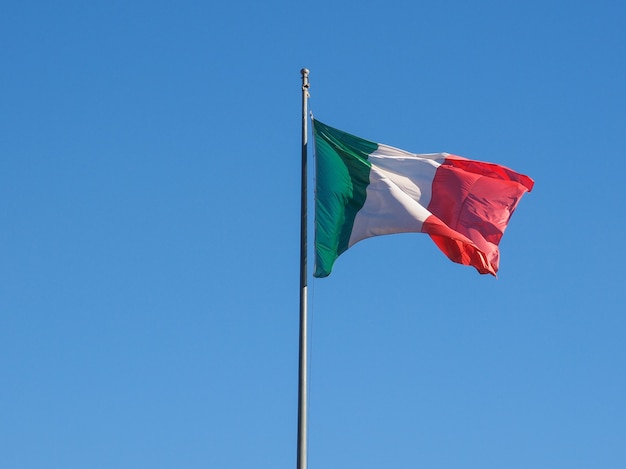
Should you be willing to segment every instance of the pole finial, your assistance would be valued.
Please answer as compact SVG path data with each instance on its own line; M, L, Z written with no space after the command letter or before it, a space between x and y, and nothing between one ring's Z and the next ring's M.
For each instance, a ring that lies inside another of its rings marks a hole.
M306 67L301 69L302 79L302 89L306 94L306 98L308 98L309 97L308 90L310 86L308 77L309 71Z

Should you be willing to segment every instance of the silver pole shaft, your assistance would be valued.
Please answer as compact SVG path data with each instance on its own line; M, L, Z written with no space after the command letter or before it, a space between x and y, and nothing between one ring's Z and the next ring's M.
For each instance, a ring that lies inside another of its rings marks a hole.
M307 333L307 203L307 104L309 83L308 78L309 70L305 68L301 69L302 78L302 149L301 184L301 226L300 249L300 301L299 356L298 413L297 469L307 469L307 463Z

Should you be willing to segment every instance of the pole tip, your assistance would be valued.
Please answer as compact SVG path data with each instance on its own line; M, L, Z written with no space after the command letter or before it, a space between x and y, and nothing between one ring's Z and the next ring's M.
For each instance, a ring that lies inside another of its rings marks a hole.
M301 70L301 74L304 76L308 76L309 72L310 71L306 68L302 68Z

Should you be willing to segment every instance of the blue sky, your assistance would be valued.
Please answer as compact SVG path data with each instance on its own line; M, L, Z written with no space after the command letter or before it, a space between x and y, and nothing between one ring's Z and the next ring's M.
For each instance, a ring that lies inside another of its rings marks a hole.
M311 109L322 122L368 139L420 153L443 151L502 164L533 177L536 188L522 200L503 239L498 280L446 260L426 235L398 235L365 240L340 257L330 278L310 281L311 342L309 468L625 468L626 420L626 312L624 235L626 119L625 3L618 1L287 2L130 1L9 2L0 19L0 383L0 466L10 468L294 468L296 455L300 124L300 68L310 68Z

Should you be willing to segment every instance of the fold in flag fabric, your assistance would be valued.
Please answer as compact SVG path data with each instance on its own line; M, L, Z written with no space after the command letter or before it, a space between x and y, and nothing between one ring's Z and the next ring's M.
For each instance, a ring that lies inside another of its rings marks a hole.
M524 193L532 190L534 182L531 178L499 165L471 160L446 153L416 154L363 139L326 125L315 119L313 125L316 164L315 215L315 277L325 277L329 275L337 257L360 240L379 235L413 232L428 234L443 253L454 262L474 267L482 274L497 274L499 263L499 243L511 216Z

